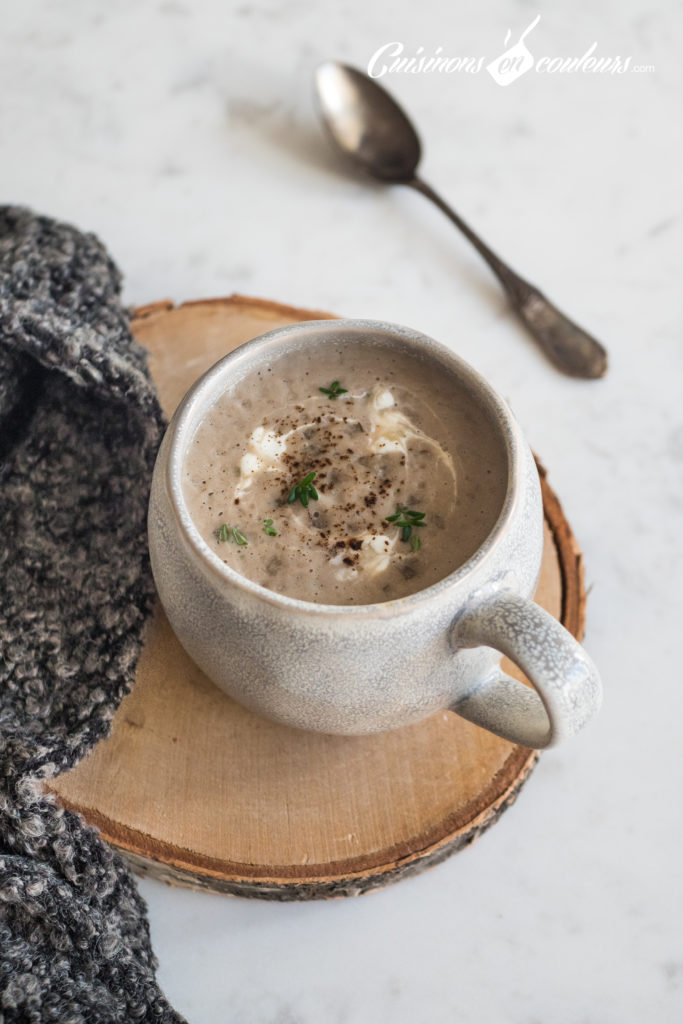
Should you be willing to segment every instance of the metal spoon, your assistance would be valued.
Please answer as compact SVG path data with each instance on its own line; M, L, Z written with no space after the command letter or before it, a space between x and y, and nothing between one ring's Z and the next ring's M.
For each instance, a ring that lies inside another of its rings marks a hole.
M337 148L380 181L410 186L434 202L456 225L475 247L501 282L516 313L554 364L568 375L584 378L600 378L607 371L607 353L599 342L563 314L534 286L517 275L488 247L447 203L416 174L421 155L420 139L410 120L391 96L372 79L354 68L335 62L325 62L315 72L315 89L322 117Z

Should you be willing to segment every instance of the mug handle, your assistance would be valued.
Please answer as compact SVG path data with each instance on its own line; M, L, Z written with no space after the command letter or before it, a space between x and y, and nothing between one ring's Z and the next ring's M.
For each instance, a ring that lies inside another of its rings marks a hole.
M532 690L498 668L455 702L450 709L462 717L516 744L538 749L556 745L577 732L599 709L602 697L601 682L595 666L581 646L562 625L547 612L531 601L509 592L498 593L478 602L463 612L453 625L452 640L455 648L492 647L508 657L522 670L532 684Z

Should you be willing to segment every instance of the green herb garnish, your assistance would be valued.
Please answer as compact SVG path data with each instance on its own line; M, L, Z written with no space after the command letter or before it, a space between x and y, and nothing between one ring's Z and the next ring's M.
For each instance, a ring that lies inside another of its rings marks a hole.
M320 386L319 391L328 395L330 399L334 399L342 394L347 393L348 389L342 388L339 385L339 381L337 380L332 382L329 388L321 387Z
M272 518L263 520L263 528L266 535L271 536L277 536L277 530L274 529L273 522L274 522Z
M316 476L316 472L312 471L305 476L301 481L292 488L288 497L288 503L291 504L299 499L304 508L308 507L309 499L318 500L318 493L312 482Z
M225 523L223 523L218 531L218 542L226 542L233 541L240 546L247 546L248 542L243 533L235 527L231 528Z
M410 542L413 552L419 551L421 545L421 541L417 534L413 533L414 528L420 528L426 525L424 521L425 513L408 509L407 506L398 505L396 513L386 518L388 522L392 523L401 528L401 540L404 542Z

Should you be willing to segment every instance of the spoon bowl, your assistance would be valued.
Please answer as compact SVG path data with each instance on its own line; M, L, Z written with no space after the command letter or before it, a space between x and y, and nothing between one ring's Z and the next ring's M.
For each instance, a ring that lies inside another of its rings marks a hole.
M351 67L333 62L325 62L315 71L315 89L322 118L334 143L340 151L374 177L385 182L406 183L413 178L421 158L421 145L416 131L406 114L387 92L366 75Z

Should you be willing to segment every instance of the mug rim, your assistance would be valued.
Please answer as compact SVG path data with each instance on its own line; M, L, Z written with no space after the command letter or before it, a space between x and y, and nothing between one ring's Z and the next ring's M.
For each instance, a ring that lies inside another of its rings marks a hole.
M261 600L291 612L300 612L324 617L353 616L387 617L409 612L421 604L435 600L467 579L474 569L490 558L501 542L516 505L522 468L521 432L509 406L479 372L445 345L414 329L390 322L363 318L339 318L301 321L275 328L243 343L217 361L189 387L175 411L167 429L170 445L166 463L167 485L172 510L185 538L203 566L219 579ZM254 364L263 349L285 347L293 335L312 334L331 331L350 334L371 333L399 339L405 344L443 363L471 389L476 397L485 398L486 410L496 422L504 445L507 465L507 484L504 499L497 519L483 542L469 558L449 574L431 585L406 596L368 604L346 605L317 603L285 595L267 588L228 566L209 546L194 523L183 494L182 477L187 450L203 415L217 400L218 383L242 363Z

